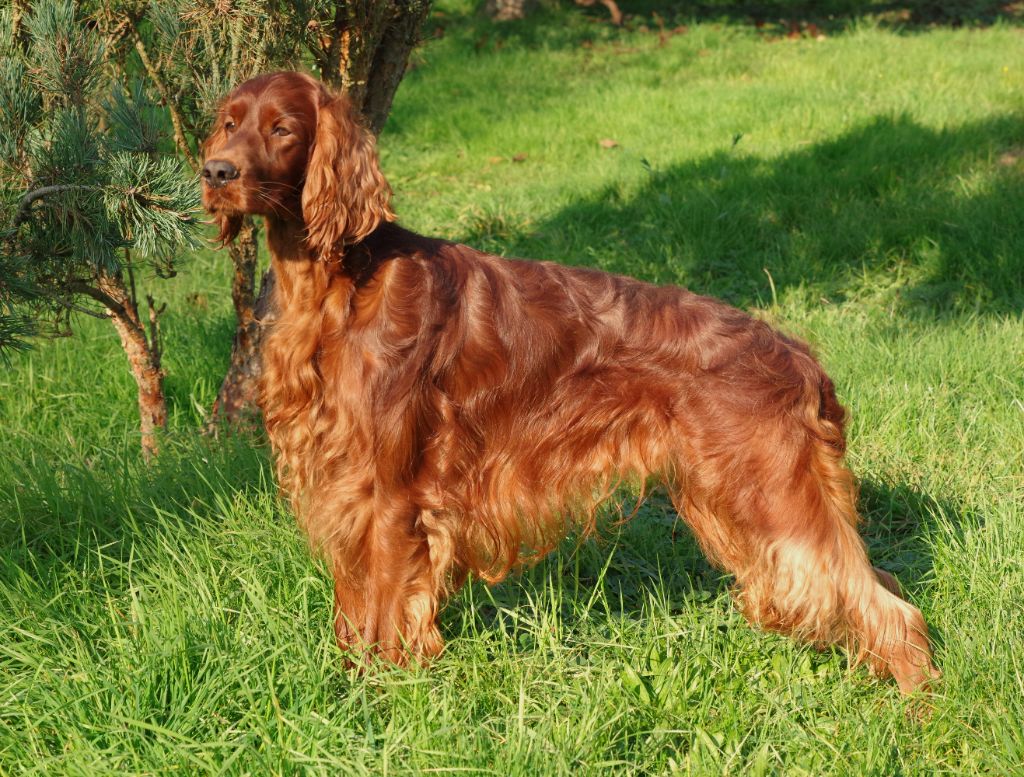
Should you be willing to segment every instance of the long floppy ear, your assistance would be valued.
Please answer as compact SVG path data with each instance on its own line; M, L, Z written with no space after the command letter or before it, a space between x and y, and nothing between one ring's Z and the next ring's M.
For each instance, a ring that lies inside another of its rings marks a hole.
M219 226L219 231L215 239L223 247L234 240L241 228L243 221L243 216L239 214L231 215L216 214L212 219ZM218 123L213 132L203 143L201 149L201 157L204 162L226 142L227 136L222 126Z
M322 89L313 148L309 158L301 201L308 246L315 256L326 259L334 248L357 242L373 232L382 221L393 221L395 216L390 207L391 190L380 169L373 136L354 119L350 102L344 94L334 95Z

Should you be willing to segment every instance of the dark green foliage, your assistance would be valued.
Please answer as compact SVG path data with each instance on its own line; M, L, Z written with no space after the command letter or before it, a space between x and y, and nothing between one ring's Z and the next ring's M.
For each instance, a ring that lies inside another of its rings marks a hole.
M109 99L104 102L104 110L109 121L107 141L108 148L115 151L137 151L152 154L157 153L165 139L166 120L164 114L148 101L144 83L137 79L132 82L130 92L116 85Z
M181 129L175 140L180 151L188 151L192 164L199 155L199 144L204 137L219 100L238 83L264 71L302 66L301 49L315 25L307 29L312 11L307 2L286 3L275 0L239 0L229 3L212 0L165 0L145 4L116 0L103 3L95 18L112 45L108 56L122 72L136 72L145 79L148 89L172 112ZM117 34L126 26L127 34Z
M193 244L194 214L198 206L197 189L174 159L158 156L163 121L139 85L126 90L111 80L105 66L105 42L80 16L76 4L67 0L37 2L30 14L16 20L10 8L0 13L0 31L4 41L0 54L0 350L24 345L24 337L34 330L67 331L71 312L82 307L81 295L97 285L102 274L117 279L128 261L146 261L161 275L172 274L174 251Z

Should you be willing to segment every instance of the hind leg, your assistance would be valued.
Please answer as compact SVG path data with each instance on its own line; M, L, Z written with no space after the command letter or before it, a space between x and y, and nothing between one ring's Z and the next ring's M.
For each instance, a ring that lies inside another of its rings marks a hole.
M731 451L723 450L720 439L711 465L697 468L672 488L675 505L712 559L737 576L743 612L752 623L819 644L842 644L851 651L854 662L866 661L877 674L894 676L902 692L908 694L939 675L932 664L927 629L919 610L900 598L898 585L889 574L872 568L855 527L857 518L853 480L834 449L809 434L779 434L767 445L764 438L772 432L761 426L758 436Z

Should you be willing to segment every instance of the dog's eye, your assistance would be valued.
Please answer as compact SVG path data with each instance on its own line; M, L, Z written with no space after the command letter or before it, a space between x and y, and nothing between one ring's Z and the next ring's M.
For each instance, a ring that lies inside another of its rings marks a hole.
M271 134L275 136L285 136L290 134L289 130L282 126L277 126L272 129Z
M229 120L224 123L224 129L229 132L236 130L236 125L234 121Z

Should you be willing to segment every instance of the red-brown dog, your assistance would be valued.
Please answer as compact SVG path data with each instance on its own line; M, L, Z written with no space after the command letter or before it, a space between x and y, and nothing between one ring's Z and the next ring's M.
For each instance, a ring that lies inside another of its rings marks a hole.
M718 301L593 270L499 258L457 244L421 237L397 226L371 136L357 123L347 99L300 73L274 73L245 82L224 101L205 149L203 203L220 221L222 241L232 240L243 214L264 215L275 274L276 318L265 341L262 407L282 486L313 543L330 559L335 581L338 643L399 661L436 655L443 646L436 619L440 604L471 573L494 582L520 562L554 546L574 518L591 527L595 506L619 481L658 478L710 557L737 577L744 612L752 622L817 643L841 643L908 692L935 676L925 624L919 611L901 598L894 578L870 566L857 527L854 480L844 464L843 412L831 383L805 345Z

